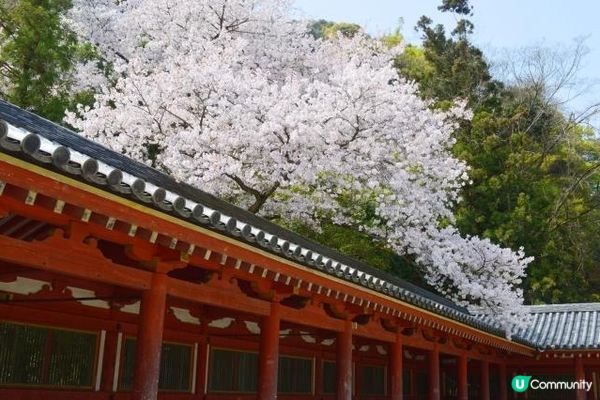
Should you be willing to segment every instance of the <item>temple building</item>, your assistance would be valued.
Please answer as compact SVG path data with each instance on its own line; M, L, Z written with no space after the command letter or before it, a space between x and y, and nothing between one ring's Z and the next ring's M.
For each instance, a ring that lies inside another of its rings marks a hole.
M528 307L532 323L508 340L498 326L437 295L354 260L150 168L17 107L0 100L0 399L33 400L151 400L229 400L372 399L415 400L600 399L600 304L567 304ZM520 393L511 387L512 378L520 374L542 381L589 382L589 390L530 388Z

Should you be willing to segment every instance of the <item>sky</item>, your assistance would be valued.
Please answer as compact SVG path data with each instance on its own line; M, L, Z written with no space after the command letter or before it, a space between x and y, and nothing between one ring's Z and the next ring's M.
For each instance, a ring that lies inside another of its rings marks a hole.
M547 46L571 46L575 38L586 37L585 44L589 51L583 61L579 77L591 84L600 83L600 0L471 0L474 14L471 18L475 25L473 40L492 59L507 49L516 49L541 44ZM441 14L437 9L442 0L294 0L298 15L311 19L323 19L358 23L374 36L391 32L400 25L403 36L411 43L420 43L419 34L413 29L421 15L427 15L436 23L444 23L451 30L454 25L454 16ZM600 84L572 104L574 108L580 108L589 103L600 101Z

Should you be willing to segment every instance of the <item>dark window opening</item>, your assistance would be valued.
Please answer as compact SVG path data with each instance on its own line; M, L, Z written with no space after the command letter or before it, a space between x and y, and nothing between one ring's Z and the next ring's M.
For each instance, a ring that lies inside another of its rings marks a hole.
M313 364L312 359L284 356L279 357L278 372L278 392L285 394L310 394L313 390L312 380L313 374Z
M97 333L81 332L0 322L0 385L28 385L62 387L92 387L93 379L96 362Z
M430 385L429 379L427 373L423 372L416 372L415 377L414 375L416 390L416 394L419 396L427 396L429 391L429 383Z
M323 394L336 394L336 384L337 386L336 377L337 379L336 363L333 361L323 361L322 368L323 366Z
M191 392L191 387L192 347L186 344L166 343L162 343L160 364L159 383L159 390L165 391ZM135 364L136 342L136 338L127 338L125 341L121 374L120 387L121 390L131 390L132 388Z
M361 380L360 391L362 395L385 395L385 366L370 366L366 365L360 367L360 372Z
M209 365L209 375L208 390L211 392L230 392L253 393L257 392L258 362L258 354L253 352L247 352L214 348L210 350Z
M410 370L404 370L403 373L403 385L402 383L403 395L406 399L407 398L411 395L412 391L412 374Z

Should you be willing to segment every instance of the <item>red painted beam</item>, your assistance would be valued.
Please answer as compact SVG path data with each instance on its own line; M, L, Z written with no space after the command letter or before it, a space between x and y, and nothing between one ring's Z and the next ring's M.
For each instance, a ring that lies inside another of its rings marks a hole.
M111 400L114 398L108 393L95 392L75 389L70 391L46 389L0 388L0 399L31 400L38 400L42 399L47 400Z
M0 301L0 319L9 321L33 323L34 324L50 326L60 326L69 329L91 330L116 329L117 321L106 321L98 318L82 316L78 315L66 314L62 312L46 310L41 311L35 308L9 303L3 304Z
M210 286L210 283L201 285L173 278L167 278L168 284L168 294L175 297L196 302L220 307L232 310L239 311L261 316L269 315L270 311L269 303L265 301L249 297L242 294L232 293L232 291Z
M0 180L25 188L31 188L52 198L68 199L69 203L100 213L114 217L125 222L156 231L194 243L206 249L254 264L266 267L270 270L330 288L331 290L355 295L366 301L401 310L440 324L470 333L479 338L484 338L497 345L508 346L513 352L533 355L534 350L493 336L456 322L398 302L369 290L314 271L242 243L191 225L191 224L124 199L112 194L49 171L9 157L5 157L0 162Z
M76 278L139 290L147 289L150 285L151 273L143 270L119 265L101 257L91 258L89 254L78 255L78 249L88 250L85 245L74 242L71 246L66 238L62 246L41 242L26 242L0 235L0 261L46 271ZM268 302L250 297L232 290L224 290L219 287L213 287L211 283L201 285L168 277L168 295L191 301L262 316L268 315L270 311ZM344 322L327 316L322 310L318 312L313 309L298 310L285 307L282 311L281 319L289 322L341 332L344 328ZM396 336L371 322L368 326L358 326L355 335L393 343ZM405 345L431 350L434 344L415 335L405 337ZM457 354L458 350L447 344L440 347L447 354Z
M5 157L0 163L0 180L25 188L30 188L53 198L69 199L69 203L106 215L110 215L125 222L156 231L194 243L206 249L254 264L267 267L271 270L309 282L324 286L332 290L355 295L367 301L410 312L427 320L470 333L477 337L487 339L497 345L509 346L514 352L532 355L534 350L484 333L478 330L410 306L402 304L384 296L378 295L367 289L318 273L245 244L193 226L189 223L121 198L115 195L51 172L18 160Z
M65 239L65 246L61 250L52 245L41 242L35 243L26 242L0 235L0 261L51 272L64 275L133 289L144 290L149 288L153 273L138 269L119 265L102 258L92 258L87 254L78 254L78 247L84 247L73 243L73 247L69 247L69 241ZM204 285L197 284L167 277L169 294L176 297L198 302L251 313L257 315L267 315L269 311L267 302Z
M390 343L394 343L396 340L396 334L395 334L384 329L380 326L378 322L371 322L365 325L359 325L354 332L354 335L373 339L383 341Z
M133 289L146 289L150 287L150 273L132 268L120 266L100 257L92 258L87 254L78 254L78 246L68 247L62 251L55 246L41 242L37 243L26 242L0 235L0 261L7 262L79 278L88 279L93 281L111 284ZM68 240L65 240L64 244L68 246Z
M307 306L306 308L300 309L286 308L282 309L281 319L285 321L296 323L312 327L320 328L332 331L339 332L344 329L344 321L330 317L331 316L326 315L325 311L312 306Z

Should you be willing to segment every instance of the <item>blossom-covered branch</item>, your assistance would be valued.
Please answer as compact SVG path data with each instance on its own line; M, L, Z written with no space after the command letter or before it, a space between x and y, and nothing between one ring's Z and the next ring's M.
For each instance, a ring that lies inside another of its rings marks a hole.
M430 283L455 300L477 312L492 313L509 331L523 302L519 286L529 258L476 237L463 237L450 225L453 221L452 208L459 199L459 189L468 181L467 166L450 154L457 119L470 117L461 103L447 112L434 111L417 96L418 86L399 77L391 62L400 49L388 49L364 35L320 41L307 34L306 24L292 20L286 0L156 0L113 2L109 0L77 0L72 14L73 24L82 36L96 45L114 67L114 77L100 85L94 108L80 110L83 119L71 114L68 121L88 136L114 149L153 165L162 165L178 179L232 200L254 212L317 223L314 215L329 215L336 223L352 225L389 244L396 252L414 254ZM88 67L82 67L82 78L98 86L98 74ZM369 221L356 217L367 203L374 208L376 216Z

